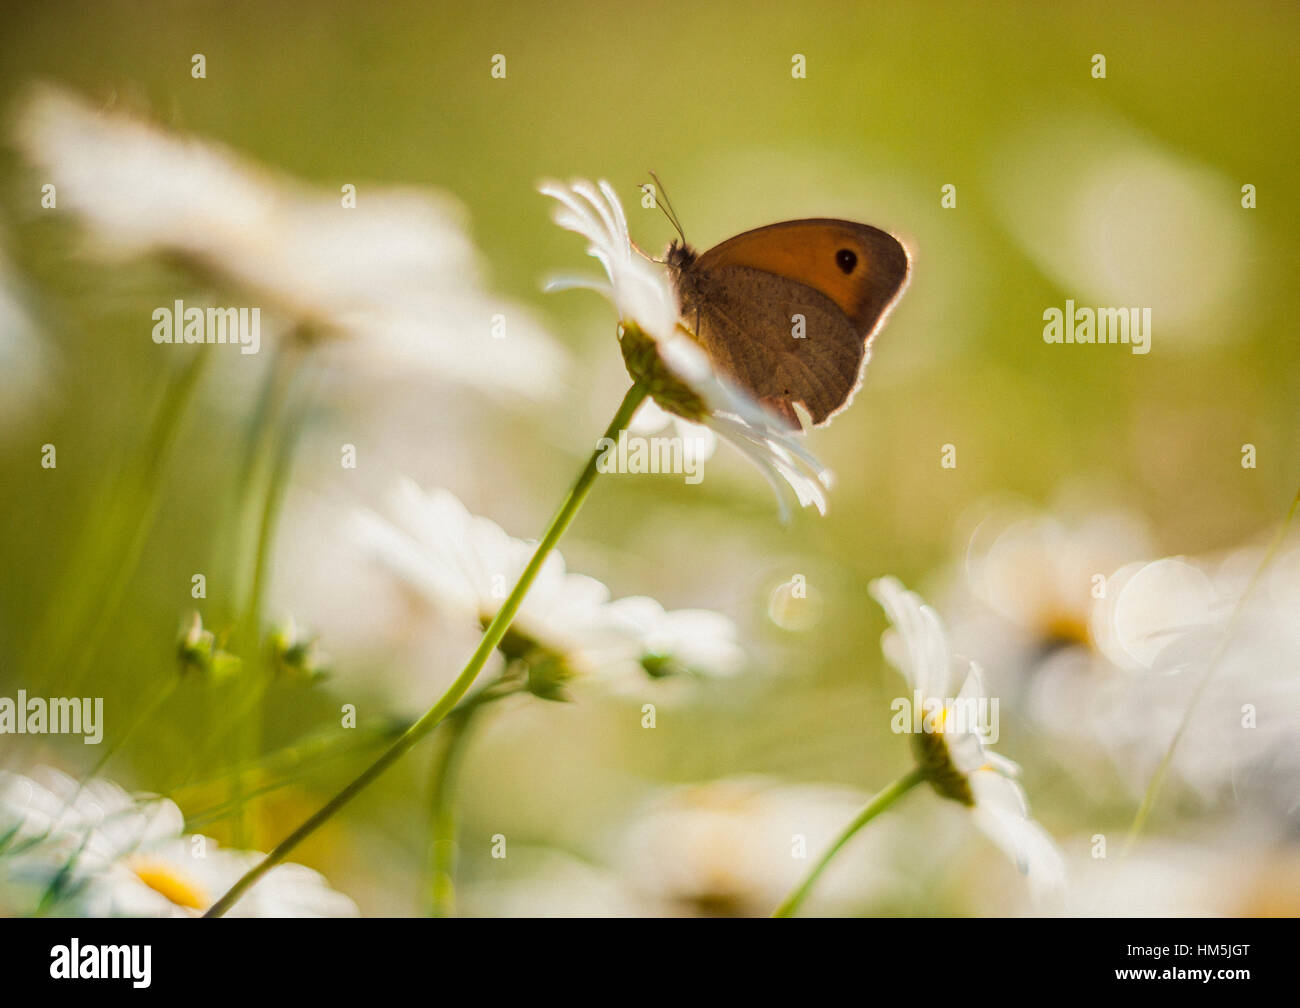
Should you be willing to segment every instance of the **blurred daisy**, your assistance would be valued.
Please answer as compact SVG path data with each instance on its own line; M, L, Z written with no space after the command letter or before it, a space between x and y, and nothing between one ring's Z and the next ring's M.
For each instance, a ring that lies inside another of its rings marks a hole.
M184 819L176 804L159 797L133 797L108 780L94 779L82 785L60 772L41 767L30 776L0 771L0 913L18 915L39 913L61 916L115 917L138 916L197 916L263 856L257 853L222 850L212 838L183 834ZM330 889L318 873L291 863L273 869L263 886L254 887L231 911L232 915L273 917L354 916L358 910L349 898Z
M183 836L142 848L113 864L106 873L96 876L75 901L80 915L98 917L197 917L264 857L259 852L221 850L214 839L198 836ZM299 864L285 864L273 869L263 882L253 888L228 912L226 916L288 918L357 916L357 908L349 898L329 888L322 875Z
M1171 765L1178 778L1209 802L1229 791L1240 801L1252 793L1291 823L1299 813L1293 784L1300 769L1300 631L1300 550L1284 550L1266 563L1264 551L1248 547L1215 559L1172 557L1124 568L1112 580L1113 589L1093 620L1102 647L1118 669L1125 670L1088 727L1137 789L1144 787L1180 729L1183 733Z
M936 793L969 807L977 825L1025 874L1035 895L1041 898L1064 884L1063 859L1051 838L1029 815L1025 793L1017 781L1019 766L989 749L986 725L975 724L972 719L951 728L947 716L940 719L934 731L911 732L910 737L919 766ZM942 705L946 715L950 705L977 701L986 696L978 664L953 654L940 618L917 594L907 591L895 578L887 577L871 582L870 591L885 611L892 625L882 639L883 654L903 675L924 710L932 703Z
M550 552L499 648L503 656L527 669L530 689L546 697L563 697L565 684L575 678L596 678L613 685L625 684L643 670L657 676L680 670L716 676L734 671L741 661L734 624L720 614L698 610L667 612L650 598L628 598L612 603L608 588L595 578L567 571L560 552ZM426 493L410 481L401 481L390 498L387 518L368 510L356 512L355 529L368 550L403 583L423 596L440 614L482 628L496 615L533 554L536 544L513 538L489 519L473 515L446 489Z
M661 905L665 914L696 916L766 916L782 895L805 873L810 859L829 844L844 823L862 803L862 797L851 790L827 786L787 785L760 777L738 777L673 788L655 797L630 819L618 844L620 872L643 897ZM901 876L889 866L901 856L899 835L882 823L882 828L862 836L851 857L840 859L828 869L829 882L809 902L814 913L847 913L868 908L896 890Z
M633 248L624 212L610 184L581 180L568 184L544 182L539 191L559 201L554 216L556 223L581 235L588 243L588 252L603 265L609 280L567 279L553 281L547 289L588 288L604 294L613 304L620 319L620 344L630 374L648 388L655 402L665 411L709 428L728 440L759 468L777 495L783 520L789 515L781 480L793 491L801 506L813 505L825 515L831 475L784 426L735 385L716 374L706 354L679 323L680 305L666 270Z
M1116 507L1086 511L1067 506L1054 513L1002 508L984 517L965 543L962 569L952 577L945 604L951 636L960 651L980 654L987 664L995 691L1026 712L1035 725L1059 739L1089 744L1081 729L1093 710L1100 709L1117 673L1099 643L1093 622L1095 608L1114 588L1112 574L1136 559L1150 555L1146 525L1129 511ZM1083 753L1076 753L1066 762L1074 772L1084 770Z
M744 662L744 653L738 641L735 624L720 613L702 609L667 610L654 599L644 596L622 598L609 605L615 619L626 625L640 645L640 665L650 676L657 678L673 674L696 673L708 676L724 676L736 673Z
M1068 846L1078 853L1070 862L1072 884L1064 910L1072 916L1121 917L1294 917L1300 914L1300 848L1279 838L1268 822L1234 811L1229 817L1181 828L1177 837L1152 836L1121 857L1112 849L1107 857L1097 857L1096 835L1079 836Z
M435 378L503 392L539 395L554 387L564 359L524 308L492 297L482 287L479 260L467 235L461 208L445 197L411 189L362 187L349 207L346 194L321 192L268 172L219 145L171 132L119 111L102 111L68 92L48 86L32 89L21 109L16 133L20 148L46 181L56 184L59 210L68 209L84 223L96 254L113 260L154 253L189 266L203 281L236 288L311 342L323 344L347 373L372 370L384 376L418 371Z
M538 918L574 917L637 917L654 916L659 908L631 890L624 880L608 870L555 850L511 847L509 860L494 868L490 878L466 886L462 904L464 917L515 917Z
M997 654L1000 662L1030 672L1036 663L1063 649L1096 647L1089 628L1095 600L1104 596L1107 578L1120 567L1148 554L1149 544L1144 524L1126 510L1110 509L1071 519L1049 513L1009 511L996 512L980 522L965 547L960 591L953 592L952 607L962 612L953 632L984 655Z

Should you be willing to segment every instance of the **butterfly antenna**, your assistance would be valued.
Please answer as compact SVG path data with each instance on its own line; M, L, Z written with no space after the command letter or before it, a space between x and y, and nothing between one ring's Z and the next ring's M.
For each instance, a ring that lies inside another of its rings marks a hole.
M663 185L655 172L650 170L649 174L657 189L656 205L663 211L666 217L677 232L683 244L686 244L686 239L678 218L674 210Z

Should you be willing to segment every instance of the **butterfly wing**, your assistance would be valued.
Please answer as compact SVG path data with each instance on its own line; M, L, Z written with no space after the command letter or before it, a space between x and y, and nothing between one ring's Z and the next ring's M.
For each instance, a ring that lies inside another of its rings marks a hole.
M909 262L905 248L891 235L874 227L841 220L815 219L779 223L741 234L704 253L693 262L680 285L684 317L719 368L794 426L799 426L793 403L802 403L818 426L845 407L860 384L870 340L906 284Z

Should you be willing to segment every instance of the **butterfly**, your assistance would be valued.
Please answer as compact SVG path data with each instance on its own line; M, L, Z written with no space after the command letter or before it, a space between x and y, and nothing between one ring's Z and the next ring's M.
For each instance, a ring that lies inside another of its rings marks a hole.
M890 233L872 226L839 219L817 218L776 223L745 232L699 254L682 239L671 242L665 257L681 306L682 322L709 355L715 367L793 429L802 428L796 404L805 408L814 426L821 426L846 407L861 384L872 341L909 281L910 259L905 246Z

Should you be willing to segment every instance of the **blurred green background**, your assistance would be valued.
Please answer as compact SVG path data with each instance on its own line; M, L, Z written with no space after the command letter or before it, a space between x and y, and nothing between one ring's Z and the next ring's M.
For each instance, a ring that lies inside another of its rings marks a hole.
M662 215L639 207L636 188L653 168L664 182L691 242L703 249L737 232L794 216L838 216L870 222L900 235L914 252L913 282L882 335L855 406L809 442L838 477L825 520L805 511L782 529L765 486L724 444L699 488L672 477L604 478L562 547L570 567L603 579L616 595L651 594L670 607L713 607L735 618L754 659L743 679L705 688L647 733L636 702L600 697L507 710L474 742L464 773L467 891L494 871L484 837L497 832L589 862L647 786L752 773L873 790L906 768L907 754L882 714L899 687L878 653L883 620L865 585L888 572L923 590L941 586L973 509L1010 495L1049 509L1065 487L1100 506L1118 503L1151 525L1157 554L1206 553L1257 540L1277 525L1295 491L1298 465L1300 205L1293 199L1300 144L1294 107L1300 12L1293 4L1027 3L577 4L119 3L11 5L0 38L0 102L7 112L32 81L60 82L96 102L111 100L335 193L345 182L443 189L463 203L493 289L532 306L576 362L555 403L543 407L440 394L422 406L463 417L474 467L419 425L384 452L391 467L449 487L520 538L537 536L626 387L608 309L591 295L540 293L548 274L591 269L576 238L551 224L539 178L607 177L621 193L639 245L657 253L673 235ZM9 147L0 163L0 241L49 354L49 387L0 431L3 565L0 569L0 694L24 686L32 635L78 579L117 491L140 477L149 416L169 375L139 320L188 291L185 274L159 263L104 265L78 255L76 226L38 212L39 183ZM253 394L213 387L186 424L166 472L159 515L89 669L114 730L173 674L176 627L190 610L189 575L208 566ZM299 853L371 913L418 913L427 754L423 748ZM224 800L226 756L198 743L233 707L213 691L189 682L110 767L122 783L172 793L191 815ZM1006 710L1001 749L1025 765L1025 783L1042 823L1061 840L1127 825L1134 799L1111 785L1085 786L1032 754L1043 742ZM382 716L387 693L364 685L379 655L350 657L348 686L279 686L270 696L261 748L268 753L334 721L340 701ZM1153 306L1153 351L1045 345L1041 313L1069 297L1081 304ZM242 841L265 849L362 765L356 754L309 769L253 805ZM768 617L770 591L802 572L820 609L804 629L781 629ZM862 903L860 912L999 912L937 882L903 903ZM95 758L74 738L39 753L76 773ZM1206 810L1165 808L1160 829L1180 837ZM178 786L195 758L212 787ZM40 469L42 443L59 444L58 470ZM507 79L489 76L492 54L507 55ZM207 56L207 79L189 77L194 52ZM957 469L939 467L943 444L957 445ZM1258 446L1258 468L1239 465L1246 442ZM807 56L807 79L791 78L794 53ZM312 625L327 653L338 627ZM1256 186L1258 208L1241 208L1244 184ZM1093 53L1105 54L1106 79L1091 77ZM201 828L235 840L229 819ZM956 208L940 207L945 184L956 186Z

